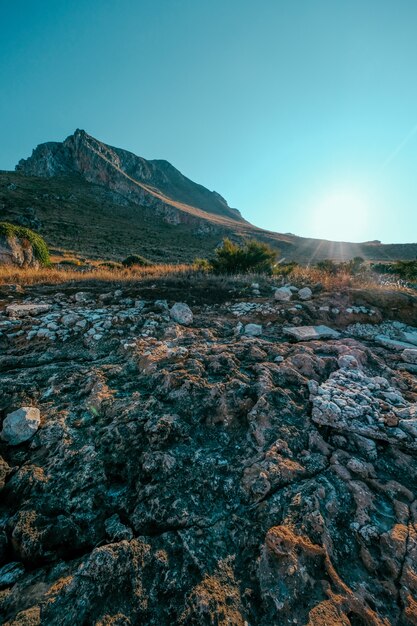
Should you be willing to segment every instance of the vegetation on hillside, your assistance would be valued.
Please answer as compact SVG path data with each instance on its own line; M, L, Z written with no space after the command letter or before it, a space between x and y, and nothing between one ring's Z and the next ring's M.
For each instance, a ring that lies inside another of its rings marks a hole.
M42 266L46 267L50 265L50 257L48 248L44 240L40 235L25 227L12 224L8 222L0 222L0 235L7 238L12 237L16 237L19 241L23 243L26 241L31 244L35 258L37 259Z
M219 274L243 274L251 272L258 273L272 274L276 259L278 253L265 243L254 240L247 240L241 245L233 242L229 239L225 238L221 246L215 249L215 256L210 263L213 272Z
M122 265L127 268L134 267L134 266L145 267L152 265L152 264L149 260L142 256L137 254L132 254L127 257L122 261Z
M373 271L383 274L392 274L397 275L402 279L409 281L417 281L417 258L416 260L406 261L398 261L390 263L385 263L373 264L372 267Z

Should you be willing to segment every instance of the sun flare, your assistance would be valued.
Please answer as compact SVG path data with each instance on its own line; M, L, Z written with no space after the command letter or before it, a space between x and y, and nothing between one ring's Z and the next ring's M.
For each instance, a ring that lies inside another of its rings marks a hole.
M364 238L369 216L370 206L368 194L360 190L342 188L333 190L325 194L314 203L311 213L311 221L312 231L317 237L342 241L360 241Z

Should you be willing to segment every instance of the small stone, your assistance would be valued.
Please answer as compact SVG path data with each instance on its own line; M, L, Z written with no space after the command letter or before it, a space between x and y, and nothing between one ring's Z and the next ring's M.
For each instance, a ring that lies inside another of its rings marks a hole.
M34 407L23 407L7 415L3 423L3 428L1 432L1 438L9 444L12 445L17 445L30 439L38 430L40 423L40 410Z
M254 323L250 323L246 325L244 330L244 334L248 336L258 336L262 334L262 325L252 324Z
M187 304L178 302L174 304L170 311L170 315L173 320L178 323L183 325L187 325L193 323L193 314L190 308Z
M77 292L74 296L74 300L77 302L81 303L88 302L92 300L93 300L93 296L90 293L86 292Z

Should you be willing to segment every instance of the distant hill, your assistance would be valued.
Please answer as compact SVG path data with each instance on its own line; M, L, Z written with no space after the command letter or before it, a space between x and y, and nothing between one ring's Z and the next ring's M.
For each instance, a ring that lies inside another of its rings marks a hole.
M358 256L373 260L412 259L417 257L417 243L383 245L376 241L357 244L312 239L262 230L244 220L239 211L230 207L222 196L190 180L169 163L162 160L147 160L130 152L104 144L80 129L63 142L50 142L38 145L29 158L20 161L15 172L0 172L0 219L29 226L40 232L51 247L69 251L91 258L121 259L132 253L139 253L155 261L166 262L189 261L198 256L210 256L223 237L228 236L236 240L252 237L265 241L278 248L285 259L306 263L328 258L343 260Z

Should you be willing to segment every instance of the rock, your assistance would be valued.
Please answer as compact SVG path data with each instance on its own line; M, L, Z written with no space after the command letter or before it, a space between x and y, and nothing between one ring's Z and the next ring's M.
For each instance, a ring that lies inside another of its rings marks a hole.
M406 363L417 364L417 347L416 349L412 349L406 348L408 349L404 349L401 355L402 358Z
M6 479L11 470L11 469L5 460L0 455L0 491L4 488Z
M6 307L6 314L11 317L16 317L35 316L47 312L51 309L51 305L47 304L25 303L23 304L13 304Z
M412 344L416 346L417 346L417 330L414 332L408 332L406 331L401 333L401 338L404 342Z
M87 292L78 292L74 294L74 300L79 303L91 302L94 299L91 293Z
M253 323L250 323L245 326L244 330L244 334L250 336L260 336L262 333L262 325L258 325Z
M275 300L284 302L286 301L290 301L292 296L292 290L288 287L283 287L276 289L274 295Z
M412 344L403 341L392 339L384 335L379 334L374 337L375 342L382 346L396 350L413 349L415 346Z
M35 256L32 245L27 240L23 241L14 235L0 235L0 265L13 265L21 267L30 267L39 268L39 262Z
M308 287L307 287L300 289L298 292L298 297L302 300L309 300L311 299L313 294L312 290Z
M118 542L124 540L131 540L133 537L133 533L131 529L125 525L120 521L119 515L115 514L109 518L105 522L105 527L106 533L108 537L111 541Z
M283 329L284 333L296 339L296 341L303 341L323 339L335 339L340 337L340 333L328 327L323 325L317 326L302 326L293 328L289 327Z
M18 562L12 562L7 564L0 568L0 587L8 587L12 585L18 581L25 573L25 569L22 563Z
M338 360L338 364L340 369L359 369L359 364L355 356L347 354L340 356Z
M170 311L170 315L173 320L178 323L184 325L190 325L193 321L193 314L190 308L187 304L178 302L171 307Z
M12 445L17 445L30 439L38 430L40 423L40 410L34 407L23 407L7 415L3 422L3 427L1 433L1 438L9 444Z

